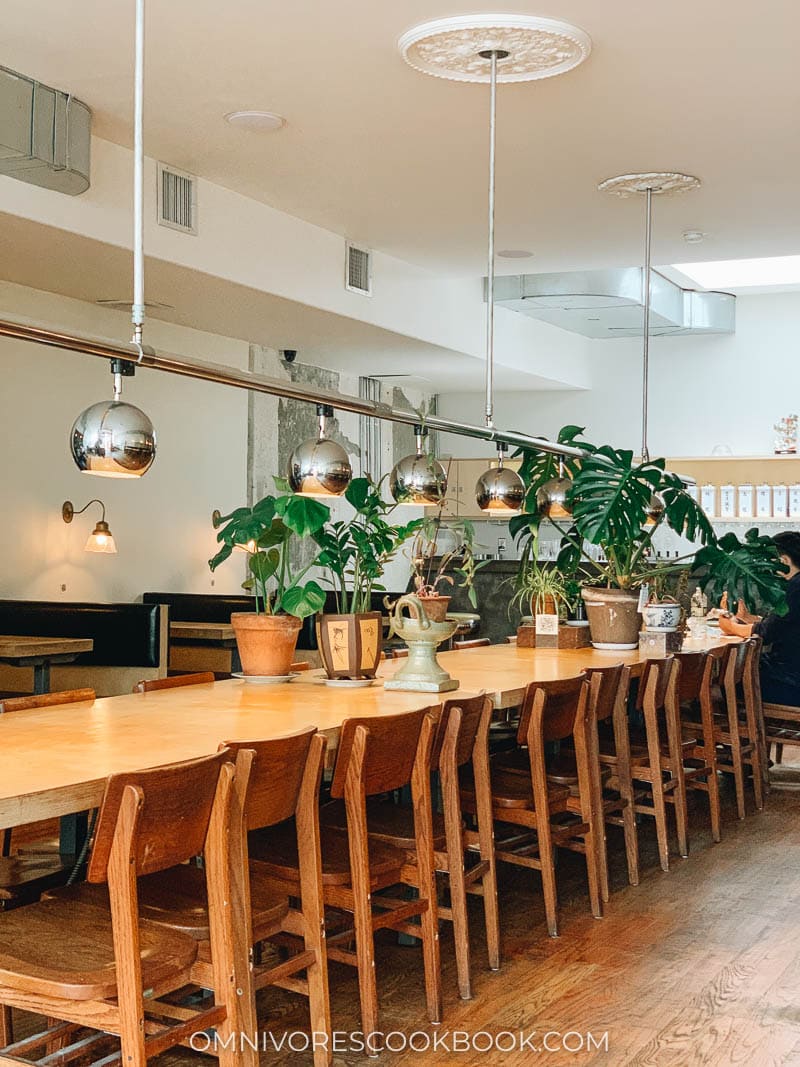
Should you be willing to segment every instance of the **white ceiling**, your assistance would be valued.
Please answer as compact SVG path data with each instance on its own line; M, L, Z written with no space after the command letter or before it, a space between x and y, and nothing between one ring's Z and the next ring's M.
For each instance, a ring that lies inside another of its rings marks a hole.
M670 4L589 0L465 3L461 0L190 0L149 0L145 150L151 155L391 254L441 272L476 275L484 272L487 89L425 77L406 66L395 49L398 36L417 22L470 9L534 13L569 19L590 33L595 48L586 64L563 77L499 88L497 247L534 249L535 258L504 264L507 273L633 264L641 259L641 203L602 196L594 186L608 175L633 170L684 170L703 179L701 190L657 203L655 260L668 263L800 252L800 213L798 203L800 79L796 76L800 5L793 0L757 5L718 0L671 0ZM131 140L132 3L127 0L3 0L0 63L76 94L93 108L96 135L127 145ZM223 114L239 108L269 108L287 117L288 127L272 136L236 130L224 124ZM702 245L685 245L680 234L690 228L710 234Z

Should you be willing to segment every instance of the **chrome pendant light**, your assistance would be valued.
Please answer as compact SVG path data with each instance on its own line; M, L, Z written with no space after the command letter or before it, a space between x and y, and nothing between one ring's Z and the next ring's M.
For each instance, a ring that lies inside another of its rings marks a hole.
M406 61L416 69L433 76L460 81L490 83L487 310L486 329L486 394L485 427L494 432L493 389L494 330L496 89L498 81L521 82L555 76L573 69L586 59L591 49L591 39L581 30L561 20L519 14L486 14L459 16L434 20L415 27L400 38L399 47ZM475 492L480 509L493 514L510 513L520 510L525 496L524 484L517 473L503 466L504 447L498 451L498 467L487 470L478 481ZM498 61L504 65L498 80Z
M571 506L568 502L568 495L572 486L572 480L566 476L563 457L559 457L558 476L547 481L538 490L536 496L537 509L541 516L556 520L560 520L570 518L572 514Z
M444 466L432 455L428 453L425 444L427 435L423 425L415 425L416 452L400 460L394 467L390 476L390 490L393 498L398 504L424 506L438 506L444 501L447 490L448 479Z
M290 454L288 475L291 489L299 495L330 497L338 497L344 493L352 478L352 468L346 451L341 445L326 436L326 420L333 417L334 411L330 405L318 404L317 411L319 426L318 436L302 443Z
M135 364L122 360L112 360L111 369L114 376L114 400L96 403L84 410L75 421L70 432L70 447L74 461L81 472L107 477L134 478L143 476L152 465L156 454L156 435L151 420L139 408L121 401L121 378L134 374ZM131 344L138 350L140 362L144 355L142 344L145 313L144 293L143 214L143 102L144 80L144 0L136 0L134 116L134 188L133 207L134 229L133 253L134 267L134 293L132 309L134 332Z
M492 517L507 517L519 513L522 509L526 494L524 483L516 471L506 468L503 464L508 445L498 441L498 459L497 466L486 470L477 481L475 489L476 499L479 509Z

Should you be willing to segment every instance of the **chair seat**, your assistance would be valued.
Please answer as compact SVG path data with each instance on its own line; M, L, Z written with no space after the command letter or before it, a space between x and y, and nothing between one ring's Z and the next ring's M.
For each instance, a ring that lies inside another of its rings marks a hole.
M36 994L76 1000L105 999L116 996L117 983L110 912L105 908L68 900L52 899L0 914L0 987L6 984ZM158 986L187 974L197 955L197 943L185 934L142 919L139 924L142 979L144 989Z
M369 838L410 852L416 848L416 841L414 831L413 808L378 799L370 799L367 803L367 819ZM344 802L337 800L324 805L320 812L321 827L346 830L346 814ZM446 847L446 839L444 817L436 811L433 815L433 846L435 851L444 851Z
M11 857L0 857L0 901L11 901L38 896L42 891L56 886L66 881L72 866L69 857L62 857L56 852L31 852L14 853Z
M491 783L492 803L494 808L522 809L535 810L531 780L520 774L500 772L492 775ZM569 787L547 782L550 812L565 810L570 794ZM468 810L474 810L475 804L474 786L470 781L466 781L461 790L462 802Z
M631 765L643 766L649 763L650 759L646 735L638 732L631 735L630 754ZM681 749L684 754L689 753L699 742L694 732L691 737L684 734L681 740ZM603 745L600 754L601 762L612 767L616 761L615 752L607 750ZM665 759L670 758L670 752L668 740L662 733L659 740L659 748L661 756Z
M250 839L250 855L262 864L269 875L294 886L299 885L299 866L295 828L293 822L276 828L252 833ZM334 828L326 828L321 833L322 885L348 885L351 881L349 843L346 831ZM369 844L369 864L372 888L384 887L398 880L405 858L402 850L373 839Z
M572 792L577 789L579 779L577 765L574 753L567 752L560 755L547 765L547 780L558 785L567 785ZM609 766L600 767L601 784L605 785L612 776L612 771Z
M158 923L183 933L201 942L210 938L205 872L193 864L184 864L138 879L139 910L141 918ZM276 928L289 910L288 894L285 886L275 882L258 862L250 862L250 889L254 940L261 940ZM57 899L109 909L108 889L105 884L82 883L48 892L46 899Z

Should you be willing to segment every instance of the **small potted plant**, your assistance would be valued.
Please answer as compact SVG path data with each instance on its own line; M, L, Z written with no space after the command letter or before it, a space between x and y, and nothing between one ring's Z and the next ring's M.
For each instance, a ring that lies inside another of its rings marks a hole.
M386 566L398 550L420 527L423 520L417 519L403 525L391 525L386 518L397 506L382 499L381 483L374 483L368 476L351 480L344 497L355 510L350 519L327 523L313 535L320 548L316 563L327 570L335 595L337 612L319 615L317 621L318 646L329 678L352 679L373 678L380 660L382 631L382 612L371 610L373 592L384 591L380 581Z
M254 594L255 612L238 612L230 615L245 676L288 677L302 620L324 607L325 592L315 580L303 580L317 559L296 570L289 556L292 540L313 537L330 517L330 508L312 498L289 495L267 495L252 507L241 507L224 516L215 515L214 523L221 548L208 563L212 571L231 556L235 548L242 547L249 553L248 564L249 577L242 585Z
M423 520L414 542L412 553L413 581L415 592L431 622L444 622L451 597L441 591L444 587L458 585L466 590L471 605L477 609L477 598L474 587L474 576L488 561L476 561L474 554L474 526L467 520L454 520L449 523L447 529L459 539L457 546L441 555L436 564L437 539L442 528L441 508L436 517Z

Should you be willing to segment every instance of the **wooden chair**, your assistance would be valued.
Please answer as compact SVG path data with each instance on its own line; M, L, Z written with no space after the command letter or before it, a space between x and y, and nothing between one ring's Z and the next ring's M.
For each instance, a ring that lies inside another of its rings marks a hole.
M493 709L490 698L481 695L471 698L453 698L444 703L439 713L430 768L440 774L443 814L433 816L434 859L437 873L446 878L451 900L450 907L438 906L439 917L453 922L458 985L462 999L471 999L470 956L467 893L475 893L483 898L490 970L497 971L500 966L499 922L489 774L488 736ZM410 864L417 866L413 813L411 809L381 798L367 804L367 821L370 840L388 844L404 851ZM477 830L464 829L459 788L459 772L468 774L477 798ZM334 802L322 810L323 827L346 828L344 805ZM465 871L465 851L477 853L478 861Z
M222 746L238 762L244 760L249 768L244 795L239 799L243 817L239 842L242 868L246 873L249 922L242 920L248 950L271 940L302 944L301 950L279 964L259 962L252 971L255 991L273 984L303 994L309 999L312 1033L328 1035L328 1048L314 1046L315 1067L326 1067L331 1061L331 1032L320 864L319 793L326 739L312 728L286 737L263 741L241 741ZM200 942L198 960L191 975L200 989L213 989L213 971L209 962L210 931L205 876L197 866L186 864L143 877L139 884L139 912L143 918L188 934ZM300 877L300 909L290 908L287 888L271 879L257 860L248 861L246 833L277 825L291 818L295 819ZM96 906L108 906L103 886L84 884L50 894Z
M719 771L734 776L738 818L743 819L746 813L745 780L750 766L756 809L762 810L766 759L764 730L759 721L762 715L758 676L758 660L761 638L750 638L740 643L727 646L719 660L719 686L714 692L714 736L717 747L717 763Z
M496 769L492 762L492 815L494 822L505 826L504 830L496 832L496 855L498 860L541 871L548 931L552 937L558 936L555 848L560 847L583 853L586 857L592 913L598 918L602 916L602 906L599 869L594 831L596 820L591 809L592 779L587 747L587 732L589 709L589 685L584 674L572 679L530 684L527 688L518 731L518 744L527 745L528 775ZM573 739L578 774L581 814L577 818L569 812L570 788L552 783L547 777L545 749L548 744ZM473 814L477 813L477 798L474 790L468 786L461 790L463 810Z
M763 704L768 752L775 744L775 764L782 764L784 746L800 746L800 707L796 706L770 703Z
M688 857L688 822L683 757L683 743L679 703L680 665L673 654L663 659L647 660L639 682L636 707L644 716L644 735L638 743L632 739L631 750L631 774L635 783L644 783L646 790L637 789L634 810L653 817L656 825L660 865L664 871L669 871L669 836L666 813L666 804L671 804L675 810L679 855ZM687 748L691 747L690 741L686 741Z
M222 1063L255 1063L257 1059L224 1047L225 1040L255 1025L248 976L234 955L242 916L232 884L230 851L234 769L227 750L217 754L150 770L114 775L107 782L87 875L91 883L107 883L111 910L66 899L50 899L0 916L0 1002L61 1021L2 1050L2 1062L56 1043L59 1050L46 1060L62 1062L99 1053L104 1063L118 1058L105 1056L109 1034L120 1037L122 1064L144 1067L148 1059L188 1039L191 1034L215 1027L223 1042ZM192 936L140 918L136 879L184 862L202 851L205 856L209 906L210 960L216 994L213 1004L192 1010L171 1002L173 993L191 983L199 947Z
M466 638L462 639L455 639L453 642L453 650L462 650L480 647L491 646L491 641L487 638Z
M163 678L143 680L137 683L133 690L134 693L143 693L194 685L215 683L215 676L213 672L199 672L190 674L176 675Z
M378 1003L375 969L374 935L377 930L388 928L421 938L428 1014L432 1023L441 1019L441 991L430 778L430 767L435 721L426 709L411 713L347 720L343 723L331 787L331 798L345 801L347 830L326 829L322 837L322 880L324 905L352 917L353 928L327 934L327 959L357 967L363 1033L367 1036L369 1052L377 1052ZM412 786L416 864L411 867L403 850L368 838L366 807L368 798L401 788L410 782ZM251 854L262 862L272 876L287 883L294 892L301 886L296 836L293 829L284 827L255 836L251 841ZM380 891L401 884L418 889L418 899L408 900L382 895ZM345 946L355 938L355 952ZM419 925L409 922L418 915Z
M639 863L638 840L634 808L634 792L631 774L627 706L630 677L630 669L620 664L615 666L588 668L585 672L590 682L589 710L587 732L587 751L592 777L591 810L596 821L594 830L597 847L601 893L604 903L610 898L606 834L606 823L623 828L630 885L639 885ZM574 749L564 744L557 758L547 762L548 780L553 784L567 786L570 791L567 810L575 814L582 814L578 772ZM529 774L527 749L519 748L505 756L497 755L494 766L515 773ZM601 756L598 728L605 725L604 752Z
M684 759L684 777L687 789L704 791L708 796L713 840L718 843L721 839L720 801L712 689L714 665L714 658L707 652L684 652L676 655L676 659L680 666L678 697L682 713L681 727L684 741L691 741L691 747L683 749Z

